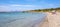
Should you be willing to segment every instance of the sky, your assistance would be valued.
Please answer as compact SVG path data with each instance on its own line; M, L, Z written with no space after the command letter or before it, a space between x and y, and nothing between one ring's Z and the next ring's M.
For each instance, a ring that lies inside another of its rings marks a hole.
M33 10L38 9L49 8L53 8L60 7L60 0L0 0L0 12L11 11L20 11Z

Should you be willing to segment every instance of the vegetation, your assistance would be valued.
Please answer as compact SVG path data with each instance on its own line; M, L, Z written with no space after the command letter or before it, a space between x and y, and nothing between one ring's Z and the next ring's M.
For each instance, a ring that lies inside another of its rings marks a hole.
M29 12L49 12L54 11L52 10L59 11L60 13L60 7L58 8L54 8L44 9L32 10L26 11Z

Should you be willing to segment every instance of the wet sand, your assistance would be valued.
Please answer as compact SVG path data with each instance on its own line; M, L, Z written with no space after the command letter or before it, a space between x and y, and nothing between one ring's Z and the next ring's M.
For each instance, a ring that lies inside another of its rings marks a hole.
M42 27L49 27L49 25L48 18L46 16L45 19L37 26Z

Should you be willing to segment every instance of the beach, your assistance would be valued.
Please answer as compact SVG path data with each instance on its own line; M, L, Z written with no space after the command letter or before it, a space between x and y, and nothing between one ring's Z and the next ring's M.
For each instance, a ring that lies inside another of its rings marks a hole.
M51 12L46 12L47 15L46 18L42 23L42 24L39 25L39 27L60 27L60 12L56 12L56 14L52 14Z
M13 17L10 17L10 16L13 15L13 14L9 15L9 17L14 19L11 19L11 21L9 22L8 21L3 21L5 23L6 22L7 24L3 26L2 24L2 27L60 27L60 12L56 12L55 14L53 14L51 12L45 12L45 14L42 14L42 13L34 13L34 14L29 13L27 14L26 12L25 14L22 14L23 16L21 16L21 18L19 17L20 15L18 14L18 16L16 16L17 14L16 15L14 14L14 16ZM7 17L8 18L7 16L5 16L3 14L4 18ZM26 15L26 16L25 16ZM29 16L28 15L29 15ZM45 16L44 16L45 15ZM15 16L16 16L16 17ZM28 16L28 17L27 17ZM3 17L2 18L3 18ZM6 19L5 19L6 20ZM12 22L11 22L12 21Z
M52 14L54 15L47 13L49 14L47 18L48 18L49 23L49 27L60 27L60 12L56 12L56 14Z

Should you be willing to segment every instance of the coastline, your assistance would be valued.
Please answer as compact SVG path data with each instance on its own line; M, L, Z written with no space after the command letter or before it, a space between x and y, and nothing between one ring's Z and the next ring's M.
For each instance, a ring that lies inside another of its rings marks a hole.
M41 27L49 27L49 24L47 16L46 16L44 20L37 26Z
M60 12L56 12L56 14L52 14L51 12L43 12L47 14L47 16L45 16L43 20L40 22L39 23L40 19L39 20L38 19L36 23L36 21L33 23L32 24L30 23L27 25L22 26L19 24L23 21L19 20L18 20L7 25L5 26L8 27L21 27L19 26L24 27L28 26L33 27L60 27ZM24 23L26 24L25 21ZM26 21L27 21L27 20L26 19ZM20 23L20 21L21 21L21 22ZM30 22L30 21L29 20L29 22ZM33 26L33 24L34 24L34 25ZM35 25L36 24L38 25Z

